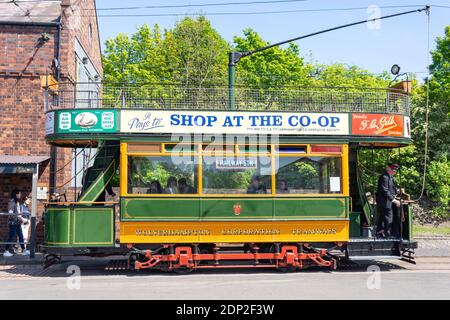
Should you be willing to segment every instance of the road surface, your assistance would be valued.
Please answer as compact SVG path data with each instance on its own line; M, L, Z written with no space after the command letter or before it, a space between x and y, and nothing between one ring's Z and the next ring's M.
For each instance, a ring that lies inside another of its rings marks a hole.
M103 271L106 260L67 261L43 271L39 265L17 266L0 266L0 299L70 299L173 299L177 300L194 299L236 299L240 300L281 299L450 299L450 257L418 257L416 266L399 260L367 261L360 261L357 266L342 270L330 271L319 269L289 273L280 273L274 270L204 270L185 275L167 274L155 271L146 272L118 271Z

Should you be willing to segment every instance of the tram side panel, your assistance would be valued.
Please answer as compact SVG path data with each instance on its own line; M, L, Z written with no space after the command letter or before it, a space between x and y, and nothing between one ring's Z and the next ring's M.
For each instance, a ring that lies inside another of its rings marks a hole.
M73 205L69 206L56 206L47 208L45 218L45 247L53 247L69 248L73 247L110 247L114 246L115 239L114 230L114 219L115 215L113 206L98 206Z
M231 243L254 242L346 242L349 238L349 201L347 197L325 197L320 199L316 198L266 198L246 199L242 198L230 199L219 198L215 199L175 198L122 198L121 206L120 243L182 243L195 242L202 243L227 242ZM239 205L239 215L234 213L235 207Z

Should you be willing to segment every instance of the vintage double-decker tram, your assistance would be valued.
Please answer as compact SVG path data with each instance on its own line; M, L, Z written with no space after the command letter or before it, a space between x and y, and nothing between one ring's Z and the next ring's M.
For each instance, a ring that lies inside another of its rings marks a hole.
M410 144L409 123L409 97L405 91L390 89L321 88L310 89L284 88L273 90L237 88L233 109L229 108L227 88L189 88L172 85L113 86L104 84L60 84L57 88L47 88L46 140L53 146L75 148L94 155L77 167L83 174L81 190L72 202L68 199L48 202L45 215L45 251L49 260L66 255L125 255L123 266L139 270L149 268L181 272L204 268L263 268L272 267L287 271L313 266L336 268L342 259L364 256L411 256L416 245L412 239L411 212L407 201L402 204L402 218L397 221L401 235L398 239L376 239L371 231L377 220L376 205L367 198L358 163L358 151L362 148L399 148ZM120 192L115 201L105 201L105 192L116 179L120 179Z

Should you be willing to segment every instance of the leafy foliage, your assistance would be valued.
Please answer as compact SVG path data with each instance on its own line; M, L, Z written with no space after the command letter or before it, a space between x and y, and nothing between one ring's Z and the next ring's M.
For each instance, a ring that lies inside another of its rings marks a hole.
M211 27L210 22L203 17L197 19L185 18L171 30L166 30L162 33L158 25L154 25L153 29L146 25L142 26L130 37L122 33L116 36L116 38L107 40L105 54L103 59L105 78L105 82L120 83L154 83L168 81L174 81L189 84L201 85L210 80L226 75L228 45L224 39Z
M309 71L312 67L306 64L299 54L299 47L292 43L285 49L277 46L259 53L254 54L251 58L242 58L237 67L238 83L247 86L265 88L294 85L311 85L314 79L310 75ZM246 29L243 33L243 37L234 36L234 50L240 52L245 52L257 49L270 44L263 40L258 33L251 29Z
M441 217L444 216L444 217L448 215L450 200L450 162L447 158L446 155L442 155L439 160L435 161L431 161L429 171L427 182L427 195L437 203L435 209L433 210L435 214Z
M450 218L450 212L449 208L450 198L448 191L450 183L448 177L450 174L449 154L450 146L450 114L450 25L445 28L444 36L436 38L436 49L431 52L432 60L430 67L431 76L427 80L429 84L428 138L428 158L426 159L429 163L426 179L425 189L425 193L436 205L432 212L442 217ZM414 92L412 99L412 134L417 150L415 159L420 171L424 171L424 165L426 125L425 121L426 117L426 108L427 88L425 83ZM421 181L416 178L416 184L421 186Z

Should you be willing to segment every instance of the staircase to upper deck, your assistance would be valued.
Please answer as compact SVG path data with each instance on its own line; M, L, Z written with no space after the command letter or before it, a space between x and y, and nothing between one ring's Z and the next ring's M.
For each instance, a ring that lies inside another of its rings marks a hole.
M86 170L83 181L83 185L81 194L78 200L81 201L96 201L111 180L119 166L120 146L118 141L109 140L99 142L97 154L95 158L93 166L92 166Z

